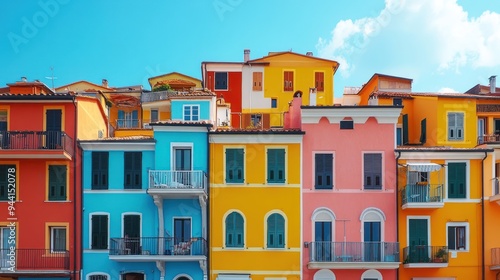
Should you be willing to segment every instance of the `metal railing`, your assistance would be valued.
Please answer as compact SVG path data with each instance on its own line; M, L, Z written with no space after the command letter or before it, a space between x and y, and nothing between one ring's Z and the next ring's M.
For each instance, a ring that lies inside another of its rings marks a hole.
M395 242L325 242L323 241L319 242L317 241L308 243L310 262L399 262L399 243Z
M139 238L110 238L110 248L109 255L159 255L182 256L206 256L207 250L207 243L205 239L200 237L194 237L187 240L183 240L179 238L169 237L143 237Z
M254 113L231 113L231 118L230 123L233 128L262 130L267 129L271 127L283 127L284 123L284 113L261 113L258 112Z
M433 246L419 245L415 245L403 248L404 263L448 263L448 246Z
M7 269L23 272L21 270L34 270L38 271L53 270L61 271L65 270L69 270L70 265L69 256L69 251L53 252L49 249L16 249L12 250L8 249L0 249L0 266L2 270Z
M64 132L58 131L0 131L0 148L6 150L62 150L72 155L73 155L73 139Z
M482 144L493 143L500 143L500 134L490 134L492 135L488 135L478 136L478 140L477 141L478 145Z
M115 125L116 124L115 128L118 129L137 129L142 128L142 123L140 119L116 119Z
M154 91L152 92L143 92L141 95L141 102L154 102L156 101L167 100L172 96L178 95L178 92L176 91Z
M443 189L442 184L407 184L400 192L403 205L409 203L428 203L443 202Z
M491 251L491 265L494 266L500 266L500 248L492 248Z
M179 171L157 170L150 170L149 173L150 182L149 183L149 188L160 189L206 189L207 183L207 176L205 172L196 170L192 171Z

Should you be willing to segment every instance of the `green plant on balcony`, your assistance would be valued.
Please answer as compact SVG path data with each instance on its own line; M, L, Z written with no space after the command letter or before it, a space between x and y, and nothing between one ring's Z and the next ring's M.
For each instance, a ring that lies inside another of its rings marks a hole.
M167 91L171 90L171 89L170 85L166 84L161 84L163 85L160 85L154 88L153 89L154 92L159 91Z
M442 248L438 250L435 255L434 258L433 262L439 263L437 262L442 262L444 261L444 257L445 257L447 253L445 249L443 248Z

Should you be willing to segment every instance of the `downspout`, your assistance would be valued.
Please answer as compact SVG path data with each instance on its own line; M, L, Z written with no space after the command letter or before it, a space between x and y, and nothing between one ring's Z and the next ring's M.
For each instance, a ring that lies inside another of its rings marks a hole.
M206 212L206 229L205 236L207 237L206 244L206 253L207 257L206 266L206 271L207 275L205 279L211 279L210 268L210 264L209 260L210 252L209 248L211 248L209 238L208 238L210 230L210 195L209 197L210 191L210 165L211 161L210 152L211 148L210 143L210 129L207 125L207 191Z
M78 132L78 109L77 105L76 96L73 96L73 104L75 108L75 115L74 113L75 118L74 122L75 138L73 144L73 197L73 209L73 253L73 279L76 279L77 247L77 204L78 200L82 198L83 196L80 192L77 196L77 162L78 154L77 150ZM80 265L82 260L82 256L80 253ZM79 252L82 253L83 251Z
M481 171L482 174L481 179L481 227L482 238L481 240L482 246L481 254L482 276L482 280L486 279L485 278L485 239L484 241L485 235L485 216L484 195L484 162L487 157L487 153L485 150L485 156L482 160Z
M398 150L398 155L396 158L396 165L395 169L396 181L396 204L395 202L396 208L396 240L399 247L399 216L398 197L399 192L398 190L399 186L399 182L398 177L399 179L398 172L398 161L401 156L401 152L399 151ZM399 280L399 265L398 268L396 270L396 279Z

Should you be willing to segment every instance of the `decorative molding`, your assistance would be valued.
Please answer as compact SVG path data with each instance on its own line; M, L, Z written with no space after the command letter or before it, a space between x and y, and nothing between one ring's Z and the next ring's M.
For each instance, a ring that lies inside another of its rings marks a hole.
M210 143L227 144L237 144L241 145L250 144L266 144L270 143L293 144L300 144L302 140L303 135L291 134L231 134L233 135L225 134L220 135L216 134L210 134Z
M409 151L399 150L395 152L397 153L401 152L400 160L413 160L417 159L426 160L456 160L479 159L483 159L486 152L482 151L472 152L468 151L464 152L465 151L445 151L441 152L435 151L428 151L424 150L420 151Z
M326 108L302 109L302 123L307 124L318 124L321 118L325 117L329 120L330 124L340 124L340 121L346 118L351 118L355 124L365 124L369 117L374 117L379 124L397 124L399 118L401 113L401 108L391 108L374 106L372 107L357 107L347 108L337 107L339 108L332 107Z
M81 147L85 150L96 151L155 151L155 142L124 142L120 141L112 142L113 141L105 142L99 142L88 142L80 143Z

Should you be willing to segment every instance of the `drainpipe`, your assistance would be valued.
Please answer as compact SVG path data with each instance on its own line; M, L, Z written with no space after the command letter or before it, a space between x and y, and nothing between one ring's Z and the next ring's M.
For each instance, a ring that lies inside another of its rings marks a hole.
M84 196L80 193L77 196L77 189L76 185L77 179L76 180L77 174L77 160L78 154L77 150L78 130L78 109L77 105L76 96L73 96L73 104L75 108L75 112L74 116L75 116L74 124L75 134L74 132L75 138L73 144L73 201L73 260L73 279L76 279L77 246L77 200ZM82 256L80 253L80 263Z
M206 208L206 225L205 236L207 237L206 242L206 253L207 257L206 266L206 272L207 276L203 278L206 279L211 279L210 274L210 264L209 260L210 252L210 244L208 236L208 234L210 227L210 212L209 208L210 202L209 196L210 188L209 189L210 183L210 158L211 160L210 153L210 137L209 133L210 131L210 127L207 127L207 198L205 206Z
M482 164L481 167L482 169L481 184L481 228L482 238L481 242L482 244L482 248L481 252L482 252L481 256L482 274L482 280L486 279L485 278L485 239L484 241L485 235L485 225L484 220L485 222L484 191L484 161L487 157L487 153L485 150L485 156L482 160Z
M399 185L398 174L398 163L400 156L401 158L401 153L402 152L398 151L398 155L396 158L396 165L395 169L396 179L396 222L396 241L398 242L398 246L400 246L399 243L399 216L398 197L399 192L398 189ZM399 265L398 268L396 270L396 279L399 280Z

